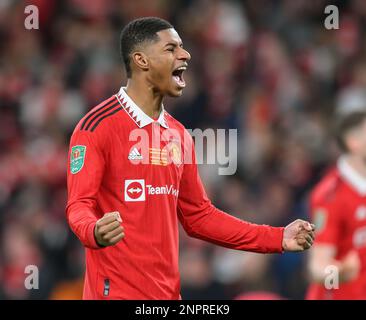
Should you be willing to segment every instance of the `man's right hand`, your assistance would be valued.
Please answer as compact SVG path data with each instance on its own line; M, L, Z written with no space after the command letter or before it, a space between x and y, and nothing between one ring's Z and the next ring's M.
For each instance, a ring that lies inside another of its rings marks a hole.
M361 266L361 262L358 254L356 250L351 250L345 257L341 262L341 268L340 277L342 282L346 282L351 281L357 278L360 272Z
M122 221L119 212L111 212L105 214L102 218L97 221L94 229L94 233L97 244L104 247L114 245L124 238L125 235L123 226L121 225Z

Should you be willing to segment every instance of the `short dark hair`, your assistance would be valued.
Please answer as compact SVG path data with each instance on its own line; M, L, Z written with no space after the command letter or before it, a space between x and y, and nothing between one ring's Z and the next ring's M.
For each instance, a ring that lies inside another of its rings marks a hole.
M136 19L128 23L123 29L121 33L120 40L120 50L121 56L125 66L127 77L130 78L131 76L131 65L130 67L131 54L136 47L137 46L147 41L157 41L158 37L157 32L167 29L173 28L173 26L167 21L163 19L155 17L144 17L142 18Z
M336 120L335 125L335 135L337 143L342 152L348 152L349 150L347 145L345 139L346 134L351 130L358 127L359 126L366 120L366 108L365 111L358 111L352 112L346 115L341 116Z

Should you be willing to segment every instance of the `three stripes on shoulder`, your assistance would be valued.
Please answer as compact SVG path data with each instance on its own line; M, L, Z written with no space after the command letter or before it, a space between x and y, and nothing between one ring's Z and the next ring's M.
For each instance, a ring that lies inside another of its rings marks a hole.
M102 103L102 105L94 111L89 114L83 121L81 125L80 130L90 131L93 132L100 123L106 118L114 114L123 109L118 100L115 96L113 96Z

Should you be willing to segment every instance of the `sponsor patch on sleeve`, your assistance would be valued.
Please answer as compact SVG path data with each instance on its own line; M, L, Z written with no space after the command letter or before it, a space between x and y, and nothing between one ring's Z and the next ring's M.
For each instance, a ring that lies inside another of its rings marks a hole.
M316 208L313 215L314 217L314 223L316 228L316 232L318 233L322 231L326 225L327 215L328 214L326 209L324 208Z
M86 146L82 145L77 145L72 147L70 157L70 172L73 174L80 172L84 165L86 149Z

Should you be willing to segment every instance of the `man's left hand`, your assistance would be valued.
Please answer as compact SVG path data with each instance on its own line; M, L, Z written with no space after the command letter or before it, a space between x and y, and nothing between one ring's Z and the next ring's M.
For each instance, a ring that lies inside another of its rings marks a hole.
M312 245L314 240L315 234L314 236L315 225L301 219L297 219L285 227L282 245L284 251L297 252L303 251L309 249Z

